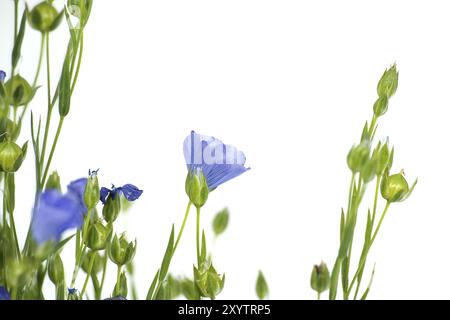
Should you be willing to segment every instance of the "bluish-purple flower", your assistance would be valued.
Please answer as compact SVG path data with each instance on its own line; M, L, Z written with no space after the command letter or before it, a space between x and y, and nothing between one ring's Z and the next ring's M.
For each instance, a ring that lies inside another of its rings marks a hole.
M184 141L184 155L189 172L196 172L201 170L206 180L209 190L212 191L220 185L240 175L250 169L245 167L246 158L243 152L239 151L236 147L224 144L223 142L213 137L198 134L193 131Z
M1 286L0 287L0 300L10 300L11 298L10 294L8 292L5 287Z
M87 182L87 178L80 178L76 180L71 182L67 187L68 191L67 195L71 196L78 201L82 209L83 213L87 213L87 208L84 202L84 195Z
M116 187L114 186L110 189L103 187L100 190L100 200L104 205L108 197L111 197L113 200L117 194L120 196L122 193L123 195L128 201L132 201L136 200L140 197L143 192L143 190L141 190L135 186L131 184L126 184L121 187Z
M52 240L58 242L65 231L71 229L81 229L83 222L83 216L84 212L82 206L78 200L70 191L64 194L56 190L49 190L40 194L37 204L34 210L31 228L32 234L37 243L41 244L47 241Z
M0 70L0 82L4 82L4 81L6 77L6 73L2 70Z

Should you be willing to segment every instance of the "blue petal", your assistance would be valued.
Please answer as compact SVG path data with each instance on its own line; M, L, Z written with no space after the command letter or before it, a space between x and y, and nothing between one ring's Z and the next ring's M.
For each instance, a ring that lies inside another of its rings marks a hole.
M87 208L84 202L84 194L87 182L87 178L80 178L76 180L71 182L68 186L68 195L73 197L79 202L82 212L85 213L87 212Z
M100 202L101 200L102 204L105 204L107 196L108 196L111 191L110 189L103 187L101 187L100 192Z
M131 184L124 184L120 189L124 196L128 201L132 201L136 200L140 197L143 192L144 191L137 188L137 187Z
M231 145L227 145L214 137L197 134L193 130L190 135L185 139L183 149L188 170L201 169L206 179L209 189L212 190L225 182L238 176L248 170L245 166L246 159L244 153Z
M0 70L0 82L4 82L4 81L6 77L6 73L2 70Z
M34 211L31 228L33 236L37 243L40 244L50 240L58 241L61 239L62 233L69 229L76 228L81 229L83 222L83 213L78 201L73 196L68 194L64 195L55 190L50 190L41 194L39 197L38 203Z
M0 287L0 300L9 300L11 299L10 295L6 289L5 287L1 286Z

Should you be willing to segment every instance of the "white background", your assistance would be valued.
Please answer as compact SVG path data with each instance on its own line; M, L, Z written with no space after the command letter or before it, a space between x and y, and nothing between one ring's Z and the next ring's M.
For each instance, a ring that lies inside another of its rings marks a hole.
M312 265L324 259L331 268L337 253L340 207L345 205L350 174L345 161L348 150L358 140L364 121L370 119L378 80L385 68L396 62L400 71L399 87L379 125L379 138L388 137L395 147L394 171L405 169L409 182L419 176L418 187L407 202L392 205L370 255L367 274L376 261L376 273L370 297L374 299L449 298L450 269L449 160L448 142L449 126L450 25L448 1L145 1L114 1L96 0L85 34L85 54L69 117L65 123L53 165L60 173L64 184L87 173L88 168L99 168L102 185L133 183L145 190L143 196L121 222L130 237L138 238L137 275L140 297L144 297L152 277L162 258L172 222L179 228L187 201L184 191L185 168L181 143L191 129L235 145L245 152L251 171L213 191L202 213L202 222L211 236L210 225L213 214L227 205L231 212L230 227L214 246L215 265L228 276L222 298L255 298L254 287L258 269L263 269L270 287L270 299L313 299L315 295L308 285ZM29 220L34 188L33 162L31 152L18 177L17 223L23 237ZM195 258L194 219L192 215L170 271L190 275ZM0 0L0 66L9 72L12 29L12 1ZM29 28L26 35L20 72L31 81L38 56L39 34ZM53 80L57 78L68 35L65 31L52 34ZM41 90L32 107L35 114L45 115L45 90ZM27 119L20 142L30 139ZM364 223L367 203L362 204L360 224ZM111 276L107 290L112 290L115 269L110 268ZM65 258L71 266L72 248L67 248Z

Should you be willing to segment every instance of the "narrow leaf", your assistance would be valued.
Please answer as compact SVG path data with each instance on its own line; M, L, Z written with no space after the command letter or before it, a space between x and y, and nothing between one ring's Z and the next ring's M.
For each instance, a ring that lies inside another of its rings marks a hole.
M19 31L12 51L12 65L13 69L15 69L19 60L20 60L21 53L21 49L24 37L26 25L26 10L24 10L21 20Z
M147 300L151 300L155 290L159 275L159 270L155 273L154 279L153 279L146 297Z
M159 281L163 281L168 271L169 265L171 261L173 253L174 239L174 225L172 225L172 230L170 236L165 254L161 265L159 277Z

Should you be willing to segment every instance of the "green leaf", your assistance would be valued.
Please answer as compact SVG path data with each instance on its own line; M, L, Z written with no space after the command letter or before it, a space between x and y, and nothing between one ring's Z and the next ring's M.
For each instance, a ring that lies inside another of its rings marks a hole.
M371 239L372 234L373 222L371 217L371 213L369 208L368 210L367 221L365 235L365 243L369 243Z
M25 32L26 24L26 10L24 10L21 20L19 31L16 38L12 52L12 65L13 69L15 69L20 58L21 54L21 49Z
M347 292L348 290L349 280L348 282L349 266L349 259L347 255L343 260L342 263L341 275L342 279L342 284L344 292Z
M146 297L147 300L151 300L155 290L157 282L158 282L159 272L159 268L155 275L153 279Z
M213 230L216 236L218 236L223 233L226 229L228 225L229 221L229 212L228 208L225 208L218 212L214 218L212 226L213 226Z
M59 85L59 113L61 117L65 117L69 113L70 109L71 91L70 65L71 61L72 53L72 45L69 45L66 54L61 75Z
M268 295L269 291L268 285L263 274L261 270L258 272L258 276L256 282L256 293L259 299L262 300Z
M334 300L336 299L338 283L340 270L341 264L341 260L339 257L336 261L331 275L330 282L329 298L330 300Z
M172 257L173 253L174 239L174 225L172 225L172 228L170 236L165 254L161 265L159 277L159 281L164 281L165 277L167 274Z

